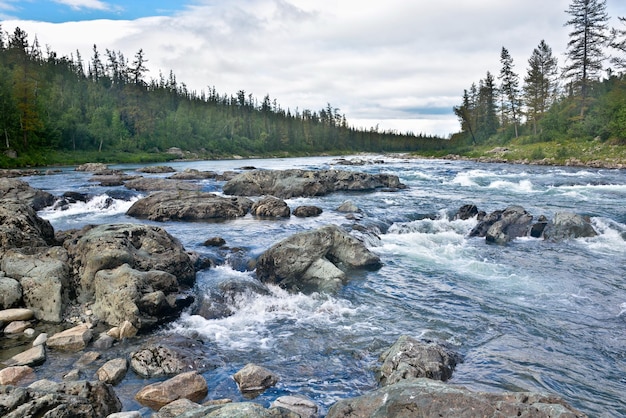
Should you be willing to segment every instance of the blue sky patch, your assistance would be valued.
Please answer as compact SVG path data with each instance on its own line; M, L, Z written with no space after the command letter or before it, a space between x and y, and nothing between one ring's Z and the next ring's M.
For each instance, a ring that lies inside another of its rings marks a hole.
M54 23L100 19L131 20L143 17L156 16L170 16L185 8L187 2L171 0L134 0L130 1L114 0L0 0L0 16L13 19L43 21Z

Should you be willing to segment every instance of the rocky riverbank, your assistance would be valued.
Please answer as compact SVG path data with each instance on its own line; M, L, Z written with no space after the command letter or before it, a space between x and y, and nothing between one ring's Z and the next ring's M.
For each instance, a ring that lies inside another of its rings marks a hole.
M269 370L252 362L233 375L240 391L250 397L251 402L232 402L222 399L206 399L208 385L203 374L209 373L218 361L196 340L189 338L164 340L153 331L188 310L208 318L228 316L228 300L243 292L265 293L268 283L277 284L291 292L334 292L346 283L348 271L380 268L382 261L348 231L334 225L297 233L271 247L255 260L247 260L256 271L257 280L224 282L209 295L197 295L194 289L196 271L211 264L188 251L162 227L137 224L107 224L56 232L49 223L37 215L37 209L68 199L52 196L16 179L2 179L0 186L0 268L2 345L0 379L0 415L10 417L94 417L179 416L318 417L318 405L301 395L280 397L268 408L253 402L255 395L279 383L281 370ZM356 398L339 401L329 411L327 417L403 416L473 416L476 411L488 416L584 417L557 397L531 393L509 393L491 394L470 391L447 383L461 357L442 344L404 336L382 354L376 375L381 388ZM232 173L224 188L233 197L221 197L189 189L181 179L142 183L144 188L155 192L137 203L128 215L154 220L203 220L237 216L280 217L289 216L280 197L261 196L270 193L285 197L312 196L343 190L402 192L404 187L397 177L330 170L323 172L246 170L240 174ZM516 206L486 215L470 205L459 210L458 217L480 217L475 234L502 245L517 237L530 235L540 222L549 230L563 224L567 229L551 236L560 239L577 236L579 223L586 232L585 220L574 215L563 221L533 221L533 216ZM149 383L136 392L135 399L148 409L124 412L115 388L125 379L129 370ZM54 374L54 370L46 370L47 380L37 379L44 369L53 368L60 357L71 359L71 369ZM104 167L91 167L100 176L120 176ZM354 216L359 206L347 205L342 210ZM119 180L137 188L135 178ZM543 231L536 236L550 238Z

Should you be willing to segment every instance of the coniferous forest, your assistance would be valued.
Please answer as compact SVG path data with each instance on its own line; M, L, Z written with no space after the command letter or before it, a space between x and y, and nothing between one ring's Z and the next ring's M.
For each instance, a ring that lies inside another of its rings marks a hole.
M568 18L564 25L568 28L569 38L563 64L559 66L559 60L545 41L541 40L528 59L525 74L520 75L515 69L515 63L507 48L502 47L500 54L501 67L499 73L486 72L485 77L464 91L461 104L453 108L461 126L461 132L452 137L457 141L464 141L475 146L482 144L499 145L565 141L569 140L598 142L619 147L626 145L626 17L618 17L620 28L608 28L609 17L606 12L606 0L572 0L566 13ZM534 148L538 151L537 158L542 157L541 148ZM559 152L564 155L568 150L563 148Z
M77 154L98 161L100 155L120 159L125 154L152 161L169 157L162 152L174 146L204 158L219 158L237 155L299 155L367 151L416 151L446 146L441 138L373 129L365 130L350 127L344 115L330 105L317 111L283 109L277 101L267 96L260 100L242 90L233 95L219 94L213 86L202 92L191 91L171 73L149 80L145 79L147 58L141 49L129 60L120 51L100 50L94 44L92 56L86 60L77 52L71 56L59 56L47 46L44 51L36 38L30 41L27 33L17 27L12 34L0 31L0 125L2 155L0 159L1 166L47 165L52 153L61 153L71 163Z

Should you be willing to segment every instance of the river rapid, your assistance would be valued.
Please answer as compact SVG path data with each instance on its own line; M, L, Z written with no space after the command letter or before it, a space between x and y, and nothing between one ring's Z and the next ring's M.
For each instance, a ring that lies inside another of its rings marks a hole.
M378 234L356 233L383 262L381 270L354 273L345 287L336 294L290 294L274 286L270 295L244 297L234 302L232 317L210 320L187 313L158 333L194 337L221 359L216 369L202 373L209 383L209 398L242 399L230 375L251 361L279 374L281 381L254 400L268 406L278 395L304 394L320 405L322 416L336 400L357 395L376 388L374 372L380 354L402 334L446 342L464 357L449 382L482 391L537 391L554 393L591 416L626 416L626 171L614 170L476 163L465 161L424 160L360 155L366 165L336 166L332 157L182 162L167 164L179 171L189 168L221 172L247 166L265 169L338 169L395 174L409 187L396 192L336 193L324 197L287 199L291 209L303 204L320 206L324 212L319 217L270 220L247 216L231 221L198 223L176 222L158 223L190 250L219 261L218 266L197 273L197 292L208 292L213 283L227 277L254 278L254 272L245 270L246 261L257 256L273 244L297 232L333 223L350 229L357 223L376 230ZM504 246L486 244L484 238L467 238L477 220L453 220L454 212L469 202L488 212L518 204L536 217L566 211L589 216L599 236L555 243L531 238L517 239ZM43 209L39 214L53 224L56 231L103 223L144 222L124 215L132 202L145 194L118 187L102 187L89 181L90 174L63 167L58 174L24 178L33 186L60 196L65 191L84 192L94 197L89 203L75 203L65 210ZM130 377L116 388L126 410L141 409L132 396L146 382ZM345 200L352 200L363 212L354 220L335 210ZM224 254L202 244L215 235L224 238L231 251ZM202 189L220 194L223 182L202 179ZM109 166L133 174L139 166ZM143 174L165 178L170 174Z

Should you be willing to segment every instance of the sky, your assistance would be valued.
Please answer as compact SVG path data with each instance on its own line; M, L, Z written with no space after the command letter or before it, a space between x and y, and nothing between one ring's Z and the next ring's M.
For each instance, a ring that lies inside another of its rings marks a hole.
M284 109L317 111L330 105L346 116L350 126L446 136L461 129L451 107L460 104L463 91L485 77L487 70L497 76L500 70L500 51L505 46L513 58L515 70L523 80L532 50L543 40L551 47L561 66L564 62L569 29L565 25L570 0L179 0L0 0L0 22L3 31L11 33L19 26L34 40L63 56L76 56L77 49L85 62L93 56L93 45L103 55L106 49L122 52L130 62L142 48L148 69L147 79L159 78L159 71L167 77L171 71L189 90L199 92L213 86L221 94L235 95L241 89L261 102L267 94ZM626 0L606 0L611 27L625 28L616 18L626 16Z

